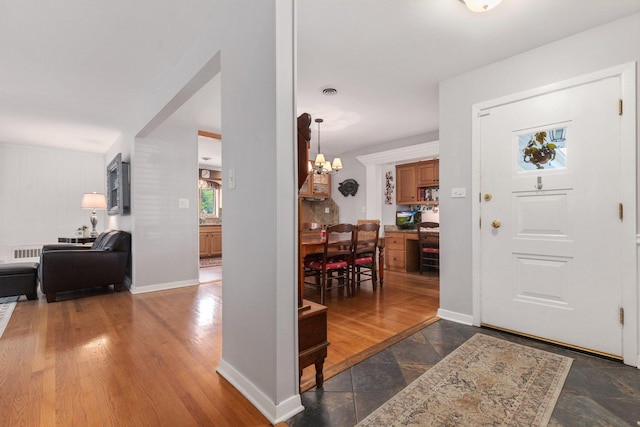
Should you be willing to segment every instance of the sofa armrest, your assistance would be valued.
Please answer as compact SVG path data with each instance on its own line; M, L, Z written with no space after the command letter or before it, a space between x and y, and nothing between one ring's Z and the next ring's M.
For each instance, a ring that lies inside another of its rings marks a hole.
M42 251L43 252L63 250L87 250L91 249L91 246L87 245L76 244L70 243L62 243L58 244L48 244L43 246Z

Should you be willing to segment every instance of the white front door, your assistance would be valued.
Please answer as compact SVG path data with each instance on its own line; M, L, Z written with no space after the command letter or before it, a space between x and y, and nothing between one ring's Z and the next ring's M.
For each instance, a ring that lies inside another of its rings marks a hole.
M621 197L621 153L620 120L617 109L621 83L619 77L611 77L542 94L484 110L479 120L481 140L481 181L480 282L482 323L615 356L622 356L622 326L619 319L622 295L620 255L621 223L619 212Z

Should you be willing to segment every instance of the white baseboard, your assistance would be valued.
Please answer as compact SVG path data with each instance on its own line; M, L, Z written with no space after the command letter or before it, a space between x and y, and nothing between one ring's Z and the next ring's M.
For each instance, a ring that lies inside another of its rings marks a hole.
M216 371L228 381L244 396L274 425L277 423L286 421L298 413L303 411L304 408L301 403L300 394L295 394L277 405L269 398L250 381L234 368L222 359Z
M474 316L456 312L454 312L442 309L438 309L437 315L442 319L448 320L454 322L471 326L473 325L473 317Z
M164 283L152 285L144 286L136 286L132 284L129 289L132 294L138 294L158 291L178 288L192 286L200 284L198 280L186 280L188 281L183 281Z

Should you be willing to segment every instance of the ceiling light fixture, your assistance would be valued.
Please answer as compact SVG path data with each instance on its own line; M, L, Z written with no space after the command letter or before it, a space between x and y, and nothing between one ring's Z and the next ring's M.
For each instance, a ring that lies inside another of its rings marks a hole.
M322 93L327 96L332 96L337 94L337 89L329 87L322 90Z
M318 150L316 158L313 166L313 170L318 174L334 174L338 172L342 167L341 159L337 157L333 160L333 163L331 163L325 159L324 155L321 153L320 144L320 124L324 122L322 118L318 118L314 120L318 125Z
M460 0L464 2L468 9L474 12L485 12L492 9L499 4L503 0Z

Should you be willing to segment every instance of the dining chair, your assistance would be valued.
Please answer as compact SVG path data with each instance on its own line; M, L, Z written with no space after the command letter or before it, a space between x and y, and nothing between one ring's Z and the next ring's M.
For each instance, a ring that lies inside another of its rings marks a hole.
M320 304L324 305L327 291L330 289L343 287L347 289L347 296L351 297L350 262L352 257L353 237L353 232L355 227L351 224L336 224L338 225L327 226L322 258L305 260L305 267L313 272L315 271L320 277ZM337 286L332 286L335 281L339 282Z
M439 223L433 222L422 222L418 224L418 234L420 257L420 273L422 274L425 270L430 269L439 270L439 256L440 252L439 247L439 234L434 229L439 228Z
M309 223L302 223L300 227L300 239L307 239L320 240L321 233L323 225L319 223L311 222ZM315 279L313 283L304 281L308 284L314 284L320 291L320 276L318 271L309 269L305 265L304 269L304 273L305 281L307 277L311 277ZM305 263L308 261L322 259L322 254L316 253L305 256Z
M371 280L373 290L376 290L378 281L376 264L377 244L380 225L374 221L364 222L357 225L355 229L354 236L353 255L351 260L352 276L352 295L355 295L356 286L359 287L363 281Z

